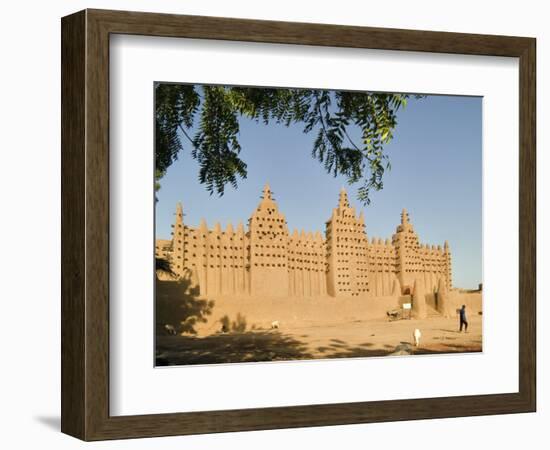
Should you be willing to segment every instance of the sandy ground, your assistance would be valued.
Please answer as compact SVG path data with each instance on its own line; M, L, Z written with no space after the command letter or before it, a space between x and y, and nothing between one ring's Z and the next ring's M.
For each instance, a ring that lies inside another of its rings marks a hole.
M283 327L277 330L253 330L240 333L221 333L203 337L181 336L157 336L156 365L177 365L308 359L315 359L421 354L470 352L482 352L482 316L469 317L469 328L467 333L458 331L458 318L431 317L423 320L399 320L395 321L377 320L355 321L330 325ZM421 331L422 335L418 348L413 346L413 332L416 327Z

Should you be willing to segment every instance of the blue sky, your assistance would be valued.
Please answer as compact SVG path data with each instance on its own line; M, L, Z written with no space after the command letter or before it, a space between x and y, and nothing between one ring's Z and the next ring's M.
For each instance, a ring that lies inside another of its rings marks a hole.
M371 204L363 207L356 197L357 185L349 186L344 178L328 175L320 163L311 157L314 133L304 134L301 126L264 125L245 119L241 119L239 140L242 147L241 158L248 164L248 177L240 182L237 190L227 187L223 197L211 196L198 181L198 164L189 156L189 146L184 142L184 149L162 180L156 207L156 238L169 238L177 200L184 204L185 222L195 227L204 216L210 228L219 220L224 229L230 221L235 226L240 220L245 224L259 201L263 185L269 182L280 209L286 216L289 230L324 231L324 224L337 204L339 191L342 186L346 187L352 205L359 211L364 210L368 237L390 237L399 223L401 208L406 208L422 243L441 244L448 239L453 257L453 283L456 287L475 288L482 280L482 97L429 96L418 100L411 98L406 108L399 112L394 138L385 148L392 164L391 171L385 173L383 190L371 193Z

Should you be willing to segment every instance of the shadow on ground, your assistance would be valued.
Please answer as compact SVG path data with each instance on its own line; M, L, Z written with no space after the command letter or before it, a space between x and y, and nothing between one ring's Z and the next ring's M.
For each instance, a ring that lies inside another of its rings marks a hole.
M388 356L418 355L481 352L481 345L462 345L440 344L433 346L416 348L409 342L402 342L396 346L386 345L382 348L374 348L372 343L367 342L357 345L349 345L343 341L334 339L329 344L310 349L307 344L290 335L283 333L278 330L268 331L251 331L240 333L232 333L211 335L206 337L182 336L157 336L156 366L208 364L316 359L357 358Z
M181 336L157 336L156 366L247 362L310 359L315 358L308 350L306 345L300 341L279 331L252 331L240 333L217 334L205 337Z
M440 344L434 345L427 347L420 347L414 351L414 354L424 355L431 354L466 353L478 353L482 352L481 344L470 343L462 345L460 344Z
M365 343L358 345L334 345L326 347L318 347L316 353L321 353L313 358L333 359L331 358L358 358L388 356L420 355L433 354L462 353L481 352L481 345L460 345L440 344L436 346L422 347L414 347L412 343L406 342L402 342L395 347L388 345L384 345L383 348L370 348L374 344Z

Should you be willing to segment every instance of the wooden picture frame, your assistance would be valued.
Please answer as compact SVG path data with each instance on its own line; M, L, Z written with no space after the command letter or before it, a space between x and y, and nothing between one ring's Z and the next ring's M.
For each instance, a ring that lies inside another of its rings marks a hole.
M345 424L527 412L536 411L536 210L535 39L528 38L344 26L99 10L86 10L62 18L62 411L61 426L64 433L86 440L130 438ZM139 35L374 49L512 57L519 57L519 125L519 300L519 391L514 393L264 408L253 409L126 416L109 416L109 35L118 33Z

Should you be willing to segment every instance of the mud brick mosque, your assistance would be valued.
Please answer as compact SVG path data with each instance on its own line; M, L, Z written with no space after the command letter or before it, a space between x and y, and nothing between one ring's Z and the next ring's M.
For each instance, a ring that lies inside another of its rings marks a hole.
M157 239L156 244L156 256L166 258L177 277L187 279L197 286L202 296L307 297L380 297L412 294L413 287L420 279L426 293L452 289L451 253L447 242L442 246L421 244L405 209L401 213L401 221L391 239L367 238L363 211L359 216L350 204L345 190L341 190L338 203L325 225L325 237L319 232L289 231L284 214L279 210L269 186L265 185L260 203L249 218L246 230L241 222L235 229L230 223L224 231L218 222L211 230L203 219L198 228L185 224L182 205L177 204L171 240Z

